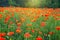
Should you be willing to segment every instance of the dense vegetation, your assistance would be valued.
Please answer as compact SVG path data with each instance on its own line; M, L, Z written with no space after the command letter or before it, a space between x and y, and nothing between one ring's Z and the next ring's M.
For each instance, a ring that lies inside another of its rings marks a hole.
M0 0L0 6L14 6L27 7L52 7L53 8L60 7L60 0Z
M54 10L53 8L47 9L49 8L42 8L44 9L41 8L37 9L39 8L34 9L36 8L27 8L13 7L15 8L11 7L3 7L5 8L1 7L0 10L0 40L60 40L60 9L56 9Z

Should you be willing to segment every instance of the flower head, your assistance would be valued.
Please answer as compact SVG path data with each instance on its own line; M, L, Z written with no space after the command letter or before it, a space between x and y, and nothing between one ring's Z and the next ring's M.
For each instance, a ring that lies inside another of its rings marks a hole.
M36 40L43 40L41 37L37 37Z
M56 30L60 30L60 26L58 26L57 25Z
M3 17L1 13L0 15L0 19Z
M46 25L46 23L45 22L41 22L41 25L42 27Z
M33 33L36 31L32 30L32 34Z
M54 32L49 32L50 35L54 34Z
M1 37L0 36L0 40L7 40L5 38Z
M20 29L16 29L16 33L21 33L21 30Z
M26 38L28 38L32 35L31 34L27 32L27 33L24 34L25 39Z
M7 32L9 33L6 35L11 36L15 33L13 32Z
M0 33L0 37L5 36L6 36L6 33Z

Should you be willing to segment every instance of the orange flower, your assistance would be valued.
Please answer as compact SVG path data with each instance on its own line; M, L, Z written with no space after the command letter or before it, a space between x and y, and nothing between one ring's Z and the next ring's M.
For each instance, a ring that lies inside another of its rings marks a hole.
M50 16L48 15L50 14L45 14L46 17Z
M35 19L39 18L39 15L37 15L34 17Z
M0 37L5 36L6 36L6 33L0 33Z
M31 19L31 22L35 22L36 20L37 19L33 19L32 21Z
M25 15L29 17L32 15L28 13Z
M46 11L50 12L53 12L53 8L51 8Z
M27 32L27 33L24 34L25 39L26 38L28 38L32 35L31 34Z
M55 9L56 12L60 12L60 9L58 8Z
M16 12L19 12L19 9L15 9Z
M3 17L1 13L0 15L0 19Z
M45 22L41 22L41 25L42 27L46 25L46 23Z
M3 8L1 8L0 12L4 12L5 9Z
M60 18L55 18L55 20L60 20Z
M32 24L25 24L28 26L32 26Z
M33 33L36 31L32 30L32 34Z
M57 25L56 30L60 30L60 26L58 26Z
M16 33L21 33L21 31L22 30L18 29L17 28Z
M41 37L37 37L36 40L43 40Z
M17 26L20 27L21 25L21 23L17 23Z
M25 20L25 18L21 18L21 22L24 22Z
M56 16L60 16L60 14L56 14Z
M0 36L0 40L7 40L5 38L1 37Z
M13 32L8 32L7 35L9 36L11 36L15 33Z
M52 33L54 32L49 32L50 35L54 34Z
M12 17L14 17L14 13L12 13Z
M5 23L7 23L10 18L9 14L5 19Z

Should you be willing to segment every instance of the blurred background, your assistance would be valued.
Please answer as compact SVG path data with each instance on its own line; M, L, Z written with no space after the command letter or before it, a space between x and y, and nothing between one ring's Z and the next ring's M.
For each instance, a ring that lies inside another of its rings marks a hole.
M3 7L7 7L11 6L18 7L29 7L38 8L42 8L46 7L51 8L60 8L60 0L0 0L0 6Z

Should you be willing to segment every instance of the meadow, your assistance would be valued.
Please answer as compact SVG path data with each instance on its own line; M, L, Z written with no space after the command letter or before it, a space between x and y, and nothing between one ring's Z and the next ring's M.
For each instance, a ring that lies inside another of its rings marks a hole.
M51 8L28 8L14 7L0 7L0 40L60 40L60 9L58 8L55 9Z

